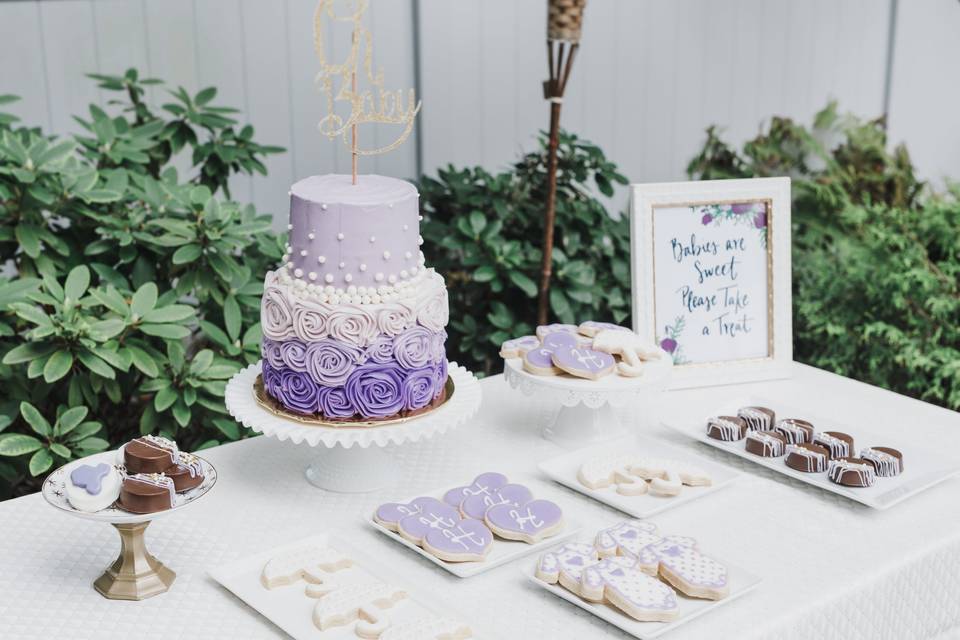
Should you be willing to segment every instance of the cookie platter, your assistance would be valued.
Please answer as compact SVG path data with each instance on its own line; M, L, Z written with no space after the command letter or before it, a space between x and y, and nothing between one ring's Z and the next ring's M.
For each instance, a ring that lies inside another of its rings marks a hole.
M570 519L563 508L537 487L510 482L505 475L495 472L484 472L462 486L447 487L397 501L380 504L365 521L376 530L458 577L471 577L548 547L577 534L579 525Z
M727 466L693 454L685 449L652 438L641 436L629 436L567 453L541 462L538 469L553 480L591 498L638 518L647 518L677 506L708 495L726 486L741 474ZM670 474L677 476L671 482Z
M748 593L759 585L761 579L747 570L711 555L709 550L701 550L694 539L683 536L661 534L653 522L634 520L621 522L597 531L594 536L554 546L520 568L521 573L533 584L596 616L641 640L657 638Z
M668 417L663 421L664 425L713 448L733 454L781 474L823 489L878 510L887 509L929 488L960 473L960 458L919 443L905 430L893 438L875 433L870 423L846 424L829 416L763 397L749 396L726 401L698 419ZM852 474L867 463L856 453L868 448L892 451L898 455L897 467L902 470L891 476L870 472L870 486L848 486L831 480L825 466L821 472L807 472L793 468L786 463L788 452L764 456L747 450L748 436L728 441L714 438L707 434L708 421L722 416L737 417L740 409L772 411L775 425L781 418L804 425L804 429L812 430L814 444L824 433L853 441L849 457L855 464L850 468Z
M448 604L430 593L414 589L413 580L393 575L345 541L333 535L320 534L249 556L208 571L212 578L293 638L300 640L331 640L377 636L382 640L430 637L447 637L460 639L486 637L476 627Z

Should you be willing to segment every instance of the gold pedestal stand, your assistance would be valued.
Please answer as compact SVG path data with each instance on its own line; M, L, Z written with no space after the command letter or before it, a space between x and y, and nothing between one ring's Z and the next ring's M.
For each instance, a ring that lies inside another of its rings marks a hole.
M145 543L144 533L150 521L132 524L112 524L119 532L121 542L121 550L117 559L94 583L94 587L100 594L109 599L126 600L143 600L165 592L169 589L176 577L175 573L147 551Z

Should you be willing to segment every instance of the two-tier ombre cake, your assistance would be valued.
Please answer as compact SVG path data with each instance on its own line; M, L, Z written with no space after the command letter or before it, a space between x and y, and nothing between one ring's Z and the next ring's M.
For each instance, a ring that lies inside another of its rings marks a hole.
M426 268L420 248L418 194L414 186L404 181L375 175L361 176L354 186L348 174L309 177L293 185L290 196L289 240L283 266L267 274L261 308L262 330L262 374L265 392L286 410L330 421L365 421L407 416L442 402L447 376L445 349L448 300L443 278L432 269Z

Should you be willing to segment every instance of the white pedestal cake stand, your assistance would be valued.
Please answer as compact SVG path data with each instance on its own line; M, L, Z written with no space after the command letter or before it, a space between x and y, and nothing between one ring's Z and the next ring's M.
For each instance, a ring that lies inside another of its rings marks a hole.
M546 410L541 422L541 435L567 448L575 448L621 436L626 432L617 415L615 409L640 400L651 400L643 410L655 413L662 392L666 390L672 373L672 360L665 351L658 360L645 362L643 375L638 377L626 377L614 373L598 380L588 380L567 375L551 376L534 375L524 370L522 358L505 359L504 376L512 388L543 402Z
M122 460L117 451L108 451L89 456L69 463L51 473L44 482L41 491L43 498L52 506L72 516L110 524L118 531L121 542L120 554L114 562L93 584L95 590L108 599L125 600L142 600L166 592L175 580L176 574L147 550L144 535L151 521L178 511L192 504L211 489L217 481L217 472L209 462L197 455L203 467L204 479L199 486L183 493L176 494L172 508L148 514L137 514L125 511L114 505L96 512L85 512L75 509L67 500L65 486L72 470L82 464L95 465L99 463L120 464Z
M453 392L442 405L430 411L402 422L363 427L309 425L277 415L259 404L254 393L254 383L261 370L261 362L243 369L228 382L225 394L226 407L232 416L244 426L268 436L318 448L321 455L305 470L306 479L317 488L344 493L364 493L388 486L399 478L398 464L382 449L387 446L414 442L447 432L473 417L479 409L481 398L480 382L468 371L455 363L449 363L448 374L453 384Z

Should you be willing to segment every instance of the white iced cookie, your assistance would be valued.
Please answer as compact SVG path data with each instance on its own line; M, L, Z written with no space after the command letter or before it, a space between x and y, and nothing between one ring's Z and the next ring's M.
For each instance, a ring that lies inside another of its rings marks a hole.
M650 492L659 495L673 496L680 493L683 485L690 486L708 486L712 484L712 478L703 471L696 467L676 460L649 458L639 458L630 467L631 473L650 481Z
M266 589L272 589L278 586L292 584L301 579L312 585L325 585L329 590L331 578L328 574L352 566L352 560L334 548L320 546L310 546L283 553L269 560L262 570L261 583Z
M95 465L81 464L73 468L66 483L66 496L68 501L75 510L86 512L96 512L106 508L113 504L119 496L122 480L121 474L112 464L100 463Z
M630 332L631 330L625 327L611 323L594 321L585 321L579 325L578 330L580 334L591 338L597 335L601 331L605 330Z
M331 591L307 589L307 596L320 599L313 610L313 621L316 627L322 631L335 627L350 624L356 620L355 634L363 638L379 638L391 624L382 610L389 608L405 598L407 594L403 591L381 582L380 581L342 586Z
M540 344L540 339L533 335L529 335L508 340L502 343L499 354L503 358L507 359L521 357L528 351L537 348Z
M439 618L425 618L398 624L389 628L380 636L380 640L466 640L474 636L470 627L456 620Z
M618 363L618 371L622 376L635 377L643 374L642 362L661 358L661 352L656 346L648 342L632 331L627 331L604 329L597 332L593 339L592 349L614 355L618 355L622 358L622 362Z
M623 495L640 495L647 492L647 484L643 479L631 474L630 469L636 456L625 454L621 455L613 454L591 459L582 464L578 472L578 481L588 488L597 490L615 485L617 492Z

